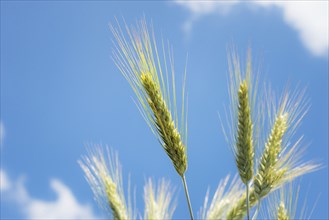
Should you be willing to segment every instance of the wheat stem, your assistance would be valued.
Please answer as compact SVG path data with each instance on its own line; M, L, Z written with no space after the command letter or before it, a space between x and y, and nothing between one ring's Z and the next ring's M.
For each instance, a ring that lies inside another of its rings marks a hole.
M194 218L193 216L193 212L189 196L188 188L187 185L185 175L182 176L182 180L184 187L185 193L187 201L190 214L190 216L191 220L195 219Z
M249 205L249 184L246 184L246 201L247 215L247 219L250 220Z
M244 219L242 218L246 215L247 209L247 204L246 200L247 200L246 194L244 194L240 200L239 199L230 211L229 211L227 215L227 219ZM250 208L254 206L257 202L257 198L256 198L254 189L252 187L249 191L249 197L248 195L249 204Z

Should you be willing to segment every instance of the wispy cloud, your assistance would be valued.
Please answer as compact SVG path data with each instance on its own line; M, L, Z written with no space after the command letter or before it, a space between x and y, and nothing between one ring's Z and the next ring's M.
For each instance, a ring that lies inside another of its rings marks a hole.
M3 145L3 141L5 136L5 129L2 121L0 121L0 147L1 149Z
M329 1L252 1L247 3L250 6L267 8L276 7L281 9L284 21L291 27L298 32L300 38L305 47L313 54L317 56L327 56L329 47L328 38L328 13ZM230 13L236 5L242 4L243 1L176 1L176 3L188 9L191 13L190 19L184 24L184 28L186 31L190 31L194 21L207 14L215 14L226 15Z
M0 192L4 191L8 191L11 187L11 183L5 171L1 169L0 172Z
M5 199L6 203L7 202L15 203L20 209L25 218L32 219L93 219L97 218L89 204L81 204L75 197L69 187L68 187L58 179L52 179L50 182L50 186L52 190L56 193L57 198L53 201L49 201L37 198L32 197L28 192L25 186L24 182L24 178L21 178L16 181L11 181L5 171L1 170L0 172L1 176L1 193L4 197L1 202Z

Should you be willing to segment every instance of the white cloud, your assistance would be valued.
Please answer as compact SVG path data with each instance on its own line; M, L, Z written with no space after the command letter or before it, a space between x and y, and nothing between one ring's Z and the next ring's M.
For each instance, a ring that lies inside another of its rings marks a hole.
M189 1L183 0L185 1L179 1L179 0L175 2L175 3L182 6L186 8L192 12L191 17L184 23L183 28L186 33L190 33L191 30L194 22L204 15L210 14L217 13L224 15L228 14L233 6L240 2L234 0L230 1Z
M22 213L26 218L31 219L96 219L97 217L93 212L92 207L88 204L83 204L79 203L75 197L70 189L64 184L60 180L54 179L50 181L50 186L56 194L57 198L52 201L48 201L32 197L28 192L25 186L24 182L24 178L20 178L18 181L12 182L9 180L5 172L1 169L1 193L6 195L7 201L17 204L21 209Z
M183 6L187 8L192 12L198 15L208 14L212 13L216 13L225 14L229 12L232 6L240 2L236 1L188 1L184 0L186 1L176 1L176 3Z
M0 172L0 192L9 190L11 187L11 183L5 171L1 169Z
M328 54L329 43L328 36L329 36L328 29L328 15L329 1L252 1L247 4L258 7L279 7L283 12L283 18L287 24L297 31L305 47L313 54L317 56L327 56ZM228 14L233 8L235 6L242 2L238 1L177 1L176 3L188 9L192 12L192 17L184 24L184 28L186 31L190 31L193 22L202 15L217 13L223 15Z
M57 196L56 200L48 201L32 197L28 192L25 186L24 182L25 178L21 177L19 180L15 181L10 180L5 170L0 169L0 182L1 204L5 200L8 202L14 203L19 206L24 216L29 219L94 219L98 218L93 212L92 207L88 204L80 204L79 202L75 197L70 189L58 179L52 179L50 182L50 186ZM3 124L0 120L0 142L2 147L2 145L5 133Z

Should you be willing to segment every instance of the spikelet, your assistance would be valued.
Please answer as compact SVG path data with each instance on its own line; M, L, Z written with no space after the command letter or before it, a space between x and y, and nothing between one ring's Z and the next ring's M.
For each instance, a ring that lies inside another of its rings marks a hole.
M155 187L151 179L149 179L147 183L144 187L144 196L145 206L144 219L155 220L160 219L158 220L167 219L172 219L172 216L175 210L176 206L175 202L171 201L173 200L173 195L174 191L171 186L169 182L163 179L158 183L157 187Z
M245 191L243 188L242 184L239 180L237 174L231 181L229 174L225 179L221 180L213 197L209 205L208 203L209 199L209 189L207 192L203 206L200 210L199 215L199 219L207 220L218 219L225 219L228 211L232 205L236 203Z
M131 219L135 219L136 217L133 213L129 200L127 207L122 183L121 166L118 159L118 155L114 153L109 154L111 153L107 147L105 152L101 148L101 146L95 146L93 150L90 150L88 156L84 156L82 160L78 161L85 174L87 180L93 191L95 199L102 208L107 212L111 212L114 219L119 220Z
M174 71L172 53L166 54L163 43L162 46L162 56L159 56L158 49L153 31L149 32L145 20L141 20L135 27L128 28L126 24L125 35L118 23L118 27L110 26L116 41L114 44L113 58L115 63L134 91L139 101L139 108L145 120L159 141L169 157L179 175L183 177L187 167L187 157L186 153L187 137L187 127L185 111L185 89L185 78L182 93L182 106L180 120L180 125L176 103L176 91ZM169 71L167 65L167 58L171 65ZM162 57L164 66L160 61Z

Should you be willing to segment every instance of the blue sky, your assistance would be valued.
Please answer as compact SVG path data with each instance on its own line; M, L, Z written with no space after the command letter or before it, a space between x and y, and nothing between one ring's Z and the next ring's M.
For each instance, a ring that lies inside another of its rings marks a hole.
M224 114L223 106L228 104L227 89L227 47L233 42L238 48L243 59L247 48L251 46L256 67L276 91L280 92L289 83L292 88L298 84L302 87L307 87L307 95L311 101L311 107L296 135L304 135L306 143L310 143L304 159L320 161L324 166L322 170L306 175L299 180L301 186L300 203L307 200L310 208L317 201L312 218L328 218L328 13L327 1L317 4L306 2L297 6L292 3L243 3L153 2L111 2L73 1L67 2L1 1L1 218L89 218L103 216L102 212L94 202L92 193L77 162L86 152L84 145L93 143L107 145L118 151L123 168L123 176L126 185L129 173L131 183L136 186L136 198L138 210L143 213L142 191L146 178L151 177L158 179L165 176L177 188L178 206L173 218L188 218L188 212L180 180L167 157L141 116L133 101L135 97L131 89L111 60L112 42L113 37L109 29L109 23L114 21L114 16L123 16L129 25L145 15L147 20L152 20L157 34L169 39L174 49L176 76L182 78L187 54L187 86L189 102L188 167L187 175L195 215L202 205L208 186L212 194L220 181L229 173L236 174L233 156L223 137L218 114Z

